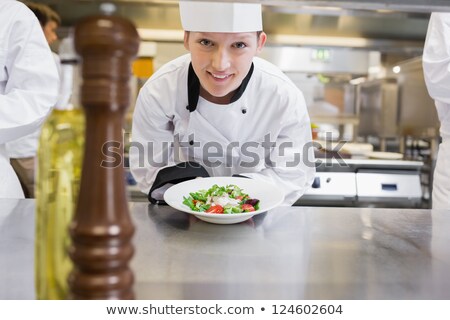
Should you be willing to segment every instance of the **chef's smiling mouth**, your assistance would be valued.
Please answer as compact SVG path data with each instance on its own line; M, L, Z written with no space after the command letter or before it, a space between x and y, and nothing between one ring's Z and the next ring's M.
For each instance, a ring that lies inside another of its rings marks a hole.
M207 73L213 77L214 79L219 80L225 80L231 77L234 74L218 74L207 71Z

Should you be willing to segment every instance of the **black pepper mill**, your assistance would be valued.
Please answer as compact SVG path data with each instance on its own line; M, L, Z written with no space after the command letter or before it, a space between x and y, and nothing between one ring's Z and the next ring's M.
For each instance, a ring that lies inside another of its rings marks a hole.
M70 232L72 243L69 254L75 266L69 277L69 297L73 299L134 299L133 287L134 276L128 264L135 252L131 241L134 229L129 212L125 188L123 164L118 162L113 166L105 165L105 156L102 151L106 143L118 142L121 146L113 152L121 154L123 158L122 129L126 110L130 101L129 79L131 74L131 63L138 51L139 39L136 29L132 23L120 17L109 15L99 15L86 18L77 24L75 31L75 47L82 60L82 71L83 83L81 89L81 101L86 115L86 134L84 160L78 204L74 218L70 226Z

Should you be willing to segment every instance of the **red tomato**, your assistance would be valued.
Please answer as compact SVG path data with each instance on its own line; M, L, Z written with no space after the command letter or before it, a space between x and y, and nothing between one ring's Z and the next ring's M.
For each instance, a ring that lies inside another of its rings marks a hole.
M252 205L248 204L243 204L242 207L243 211L246 212L250 212L255 211L255 209Z
M205 211L208 213L217 213L219 214L224 212L224 211L223 207L219 205L214 205L216 206L211 206L210 208Z
M236 199L238 200L242 200L243 198L243 196L237 196Z

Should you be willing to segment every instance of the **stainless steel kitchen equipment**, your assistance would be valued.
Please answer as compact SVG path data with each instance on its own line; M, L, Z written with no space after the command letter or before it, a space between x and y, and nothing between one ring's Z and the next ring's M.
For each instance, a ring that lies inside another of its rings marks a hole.
M428 138L438 136L439 121L433 100L429 95L425 84L422 65L422 57L417 57L401 62L396 65L397 74L396 75L399 87L399 93L398 132L400 136L410 136L418 138Z
M356 110L360 120L358 134L363 137L374 136L381 138L405 137L426 138L434 137L438 135L439 122L433 101L428 94L424 80L421 56L398 63L394 67L394 71L390 71L390 77L363 82L357 85Z
M398 91L399 93L397 80L393 78L381 79L363 82L359 85L357 90L356 111L360 120L358 128L358 135L366 137L369 136L374 136L382 138L392 138L397 136Z
M328 204L330 205L335 204L339 206L354 206L357 199L356 174L355 172L317 172L313 183L311 187L295 205L321 205Z
M342 206L400 208L417 208L421 206L422 200L422 190L420 172L423 163L418 161L391 160L353 159L338 160L333 159L319 159L320 163L317 167L316 177L310 189L297 201L295 205L310 206Z

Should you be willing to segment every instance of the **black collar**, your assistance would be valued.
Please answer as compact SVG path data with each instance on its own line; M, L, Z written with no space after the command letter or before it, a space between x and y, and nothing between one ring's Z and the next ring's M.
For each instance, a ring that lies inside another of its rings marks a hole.
M189 66L187 88L188 86L188 105L186 108L191 112L195 111L198 103L200 90L200 83L198 78L194 71L193 67L191 62ZM249 82L254 69L253 62L248 73L235 93L231 99L230 103L237 101L241 97L245 90Z

